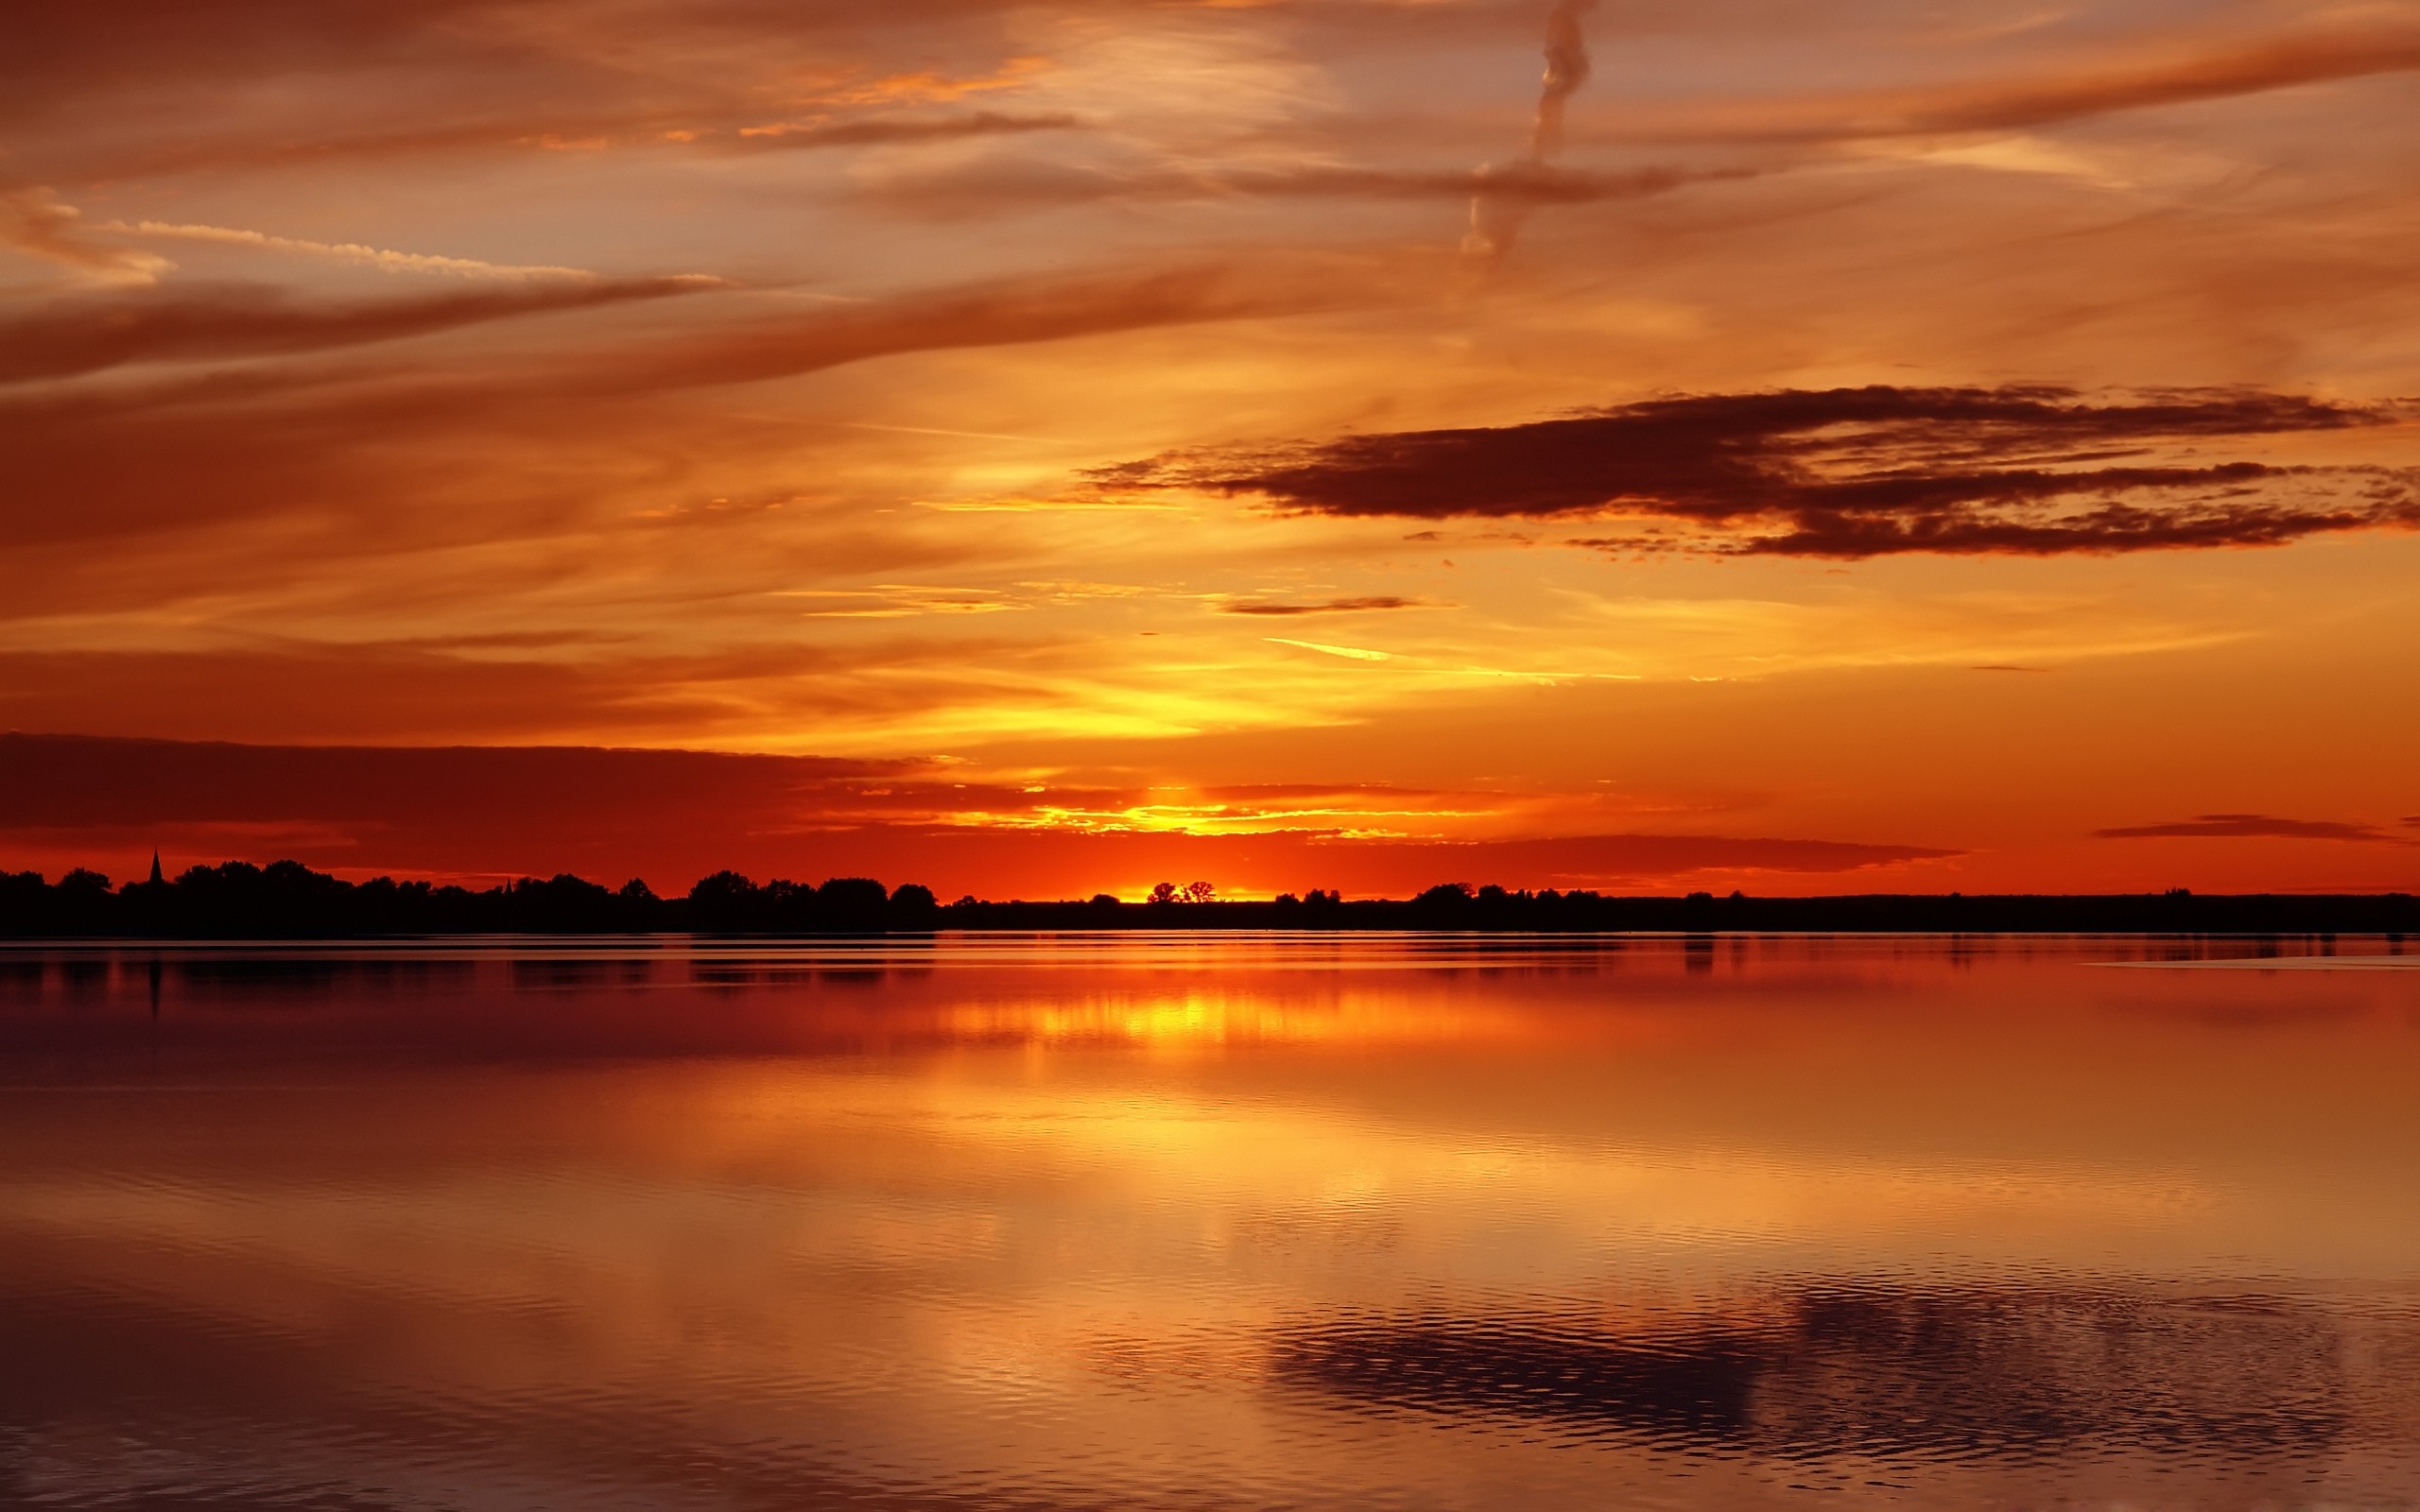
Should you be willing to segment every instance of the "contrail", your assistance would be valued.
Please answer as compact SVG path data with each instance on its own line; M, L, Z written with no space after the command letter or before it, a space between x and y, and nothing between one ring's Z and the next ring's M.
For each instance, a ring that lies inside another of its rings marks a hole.
M1565 101L1591 77L1592 67L1580 24L1581 18L1594 8L1595 0L1559 0L1548 18L1546 34L1544 80L1532 131L1530 160L1541 165L1561 148Z
M1595 8L1596 0L1558 0L1547 19L1544 48L1545 71L1527 156L1510 166L1482 165L1479 176L1505 180L1505 190L1483 188L1471 199L1471 228L1463 242L1463 251L1493 266L1509 252L1535 204L1535 193L1507 193L1515 184L1533 185L1547 174L1552 157L1562 148L1566 100L1587 81L1593 70L1580 21Z
M481 260L392 250L354 243L336 244L280 236L244 229L146 220L132 223L115 221L99 224L94 229L120 233L234 244L277 251L326 257L373 267L385 272L417 272L488 279L592 279L597 276L587 269L563 266L498 265Z

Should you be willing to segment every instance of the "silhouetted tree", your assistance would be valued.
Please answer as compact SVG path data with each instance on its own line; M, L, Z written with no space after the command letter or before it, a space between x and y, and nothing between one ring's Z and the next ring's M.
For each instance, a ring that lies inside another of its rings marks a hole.
M711 931L752 928L760 890L752 879L727 868L710 875L694 884L687 896L693 924Z
M1173 903L1178 900L1179 890L1173 883L1162 882L1153 886L1149 897L1149 902L1153 904L1166 905Z
M880 882L861 877L831 878L816 889L815 900L821 926L856 931L882 929L887 921L888 892Z
M601 885L569 874L559 874L547 880L523 878L507 888L505 913L511 929L543 933L590 933L614 928L618 920L613 894Z
M812 885L777 877L762 885L754 902L750 927L762 930L808 932L820 926L822 912L816 888Z
M888 927L909 930L927 930L939 927L940 912L935 896L928 887L916 884L903 884L890 894Z
M1473 902L1474 887L1468 883L1449 883L1437 885L1424 890L1412 900L1414 905L1429 911L1447 909L1459 910Z

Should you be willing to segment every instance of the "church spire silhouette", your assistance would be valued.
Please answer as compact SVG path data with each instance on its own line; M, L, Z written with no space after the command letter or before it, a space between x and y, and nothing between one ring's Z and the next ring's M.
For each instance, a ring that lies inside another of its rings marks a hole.
M164 877L159 853L156 849L151 861L148 883L155 885L164 884Z

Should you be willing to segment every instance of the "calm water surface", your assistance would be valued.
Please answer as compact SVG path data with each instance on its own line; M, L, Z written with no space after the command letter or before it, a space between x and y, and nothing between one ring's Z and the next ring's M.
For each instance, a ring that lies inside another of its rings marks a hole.
M60 1507L2420 1507L2420 959L2385 941L2216 946L2153 941L1067 938L800 948L689 944L0 951L0 1503Z

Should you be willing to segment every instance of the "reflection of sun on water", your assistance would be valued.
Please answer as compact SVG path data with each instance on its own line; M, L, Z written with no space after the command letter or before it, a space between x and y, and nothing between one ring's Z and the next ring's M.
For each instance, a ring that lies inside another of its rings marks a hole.
M1263 994L1191 989L1172 993L1102 996L1064 1002L962 1004L946 1011L942 1020L952 1037L969 1040L1023 1040L1046 1043L1120 1043L1173 1052L1238 1044L1365 1044L1510 1040L1521 1027L1510 1017L1403 1004L1284 1002Z

